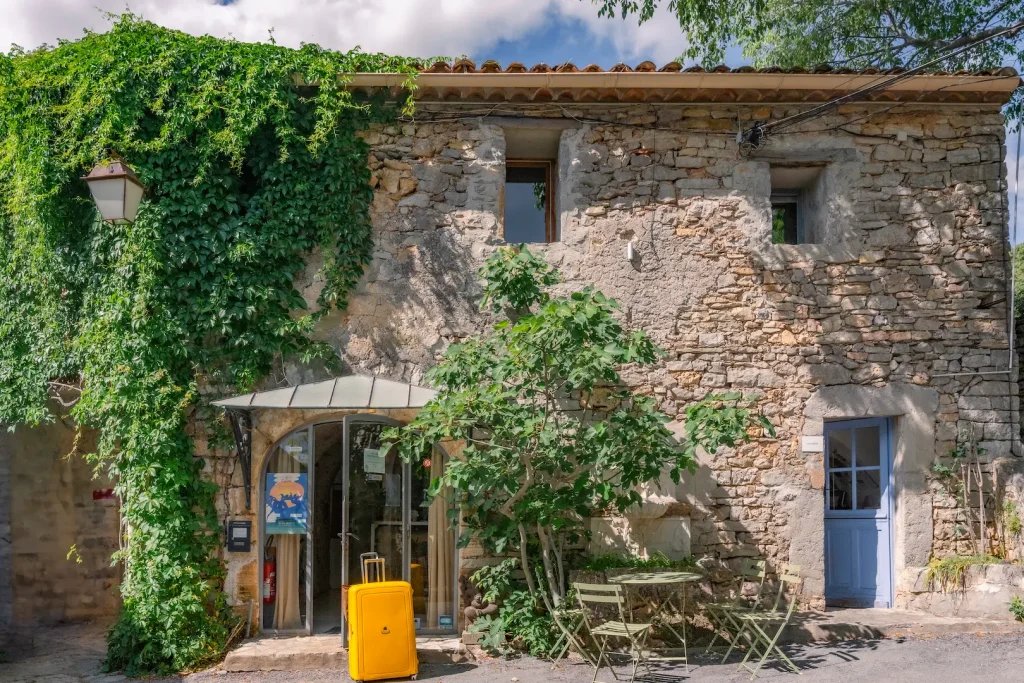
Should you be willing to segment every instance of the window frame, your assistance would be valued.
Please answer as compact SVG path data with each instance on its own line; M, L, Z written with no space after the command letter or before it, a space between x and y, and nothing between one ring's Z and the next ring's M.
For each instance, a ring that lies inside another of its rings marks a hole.
M773 239L773 244L799 245L806 243L803 227L802 205L805 193L801 190L774 190L770 196L771 220L774 221L774 213L776 209L786 210L791 207L793 218L793 242L786 241L777 243Z
M558 241L558 233L555 218L555 182L554 161L543 159L512 159L505 162L506 168L543 168L545 176L545 244L550 244ZM503 208L501 228L503 240L507 242L505 235L505 214Z

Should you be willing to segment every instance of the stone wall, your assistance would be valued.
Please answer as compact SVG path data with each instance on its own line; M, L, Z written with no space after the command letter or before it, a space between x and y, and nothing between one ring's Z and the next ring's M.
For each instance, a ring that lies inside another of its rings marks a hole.
M909 589L900 601L899 607L924 611L941 616L978 618L1006 621L1014 620L1007 606L1014 597L1024 595L1024 566L1009 564L972 565L965 570L962 587L951 586L944 590L932 581L926 568L919 568Z
M801 523L820 535L823 468L821 453L801 453L800 438L831 417L887 416L917 429L917 446L897 468L897 505L907 508L908 567L923 553L952 551L938 512L933 527L927 473L932 458L951 449L959 429L974 424L990 457L1014 455L1018 420L1016 372L990 375L1007 367L1004 241L1006 207L1002 116L993 107L846 107L807 126L812 131L781 136L760 152L741 158L734 141L737 122L790 114L784 107L668 106L517 108L511 104L494 110L493 116L539 115L562 131L557 192L560 242L541 248L566 277L565 289L593 283L621 302L624 320L646 330L669 352L665 364L643 372L626 371L634 389L657 396L667 413L678 418L688 403L710 391L739 389L752 396L777 429L777 437L704 459L701 470L676 492L692 502L692 550L726 559L763 553L776 562L802 557L812 594L822 594L820 543L802 546ZM458 104L438 110L424 105L416 122L367 130L375 192L373 211L376 244L373 262L346 312L329 316L320 330L353 369L417 382L448 344L480 331L488 321L477 309L476 268L502 241L504 146L502 119L461 117ZM829 205L826 243L788 246L770 244L770 169L776 165L823 165L836 192ZM920 410L894 401L867 393L856 407L835 406L813 424L804 409L821 389L853 387L918 387L935 399L922 426ZM311 279L305 297L314 300L318 284ZM625 260L627 243L634 244L635 258Z
M0 431L0 465L7 469L0 495L9 497L9 541L0 538L0 544L8 545L9 563L8 605L0 604L1 624L16 629L27 626L76 620L107 619L115 614L119 605L118 568L111 566L111 555L118 547L118 508L109 483L104 477L94 477L93 467L80 456L95 447L95 433L82 432L75 451L76 429L58 418L54 423L30 429L22 427L13 432ZM0 602L5 598L4 586L0 584Z

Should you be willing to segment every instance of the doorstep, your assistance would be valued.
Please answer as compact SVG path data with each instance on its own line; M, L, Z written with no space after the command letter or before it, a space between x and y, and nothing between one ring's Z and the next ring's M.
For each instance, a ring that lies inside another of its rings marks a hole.
M797 614L782 636L782 641L798 643L827 640L872 639L904 636L921 637L958 634L983 634L987 635L1024 634L1024 624L1019 622L937 616L923 612L899 609L869 608L828 608L823 612L805 612Z
M311 636L273 637L267 636L254 638L244 641L236 648L227 654L221 668L228 672L284 671L319 669L336 669L343 670L347 668L347 651L342 647L339 635L317 635ZM459 638L455 636L429 636L417 638L417 654L420 663L447 663L463 661L464 656Z

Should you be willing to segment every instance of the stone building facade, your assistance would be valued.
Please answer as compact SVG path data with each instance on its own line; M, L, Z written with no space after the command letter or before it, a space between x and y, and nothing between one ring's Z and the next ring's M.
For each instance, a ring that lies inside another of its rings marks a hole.
M95 433L85 430L80 434L66 415L49 424L30 429L21 427L12 432L0 430L0 646L8 635L15 638L22 627L80 620L109 620L120 606L119 569L110 558L118 548L119 515L111 481L95 473L92 465L80 456L95 448ZM50 406L56 415L61 415L61 407L55 403Z
M760 435L748 446L703 457L697 474L662 491L670 500L659 512L595 525L607 544L712 557L727 567L754 556L801 565L807 602L823 605L826 587L826 463L822 437L840 421L879 420L890 457L888 535L892 606L908 605L928 559L960 551L950 501L929 477L931 464L971 428L989 457L1010 473L1021 470L1018 374L1009 332L1007 194L1002 106L1020 80L1012 70L984 74L915 76L865 101L847 103L780 134L758 149L741 148L736 135L758 121L779 120L879 80L878 74L656 71L648 65L610 72L508 68L462 62L421 74L416 118L365 130L373 187L374 257L347 309L327 315L318 328L353 372L416 384L450 344L487 329L475 271L504 240L507 161L543 157L553 163L556 241L532 246L563 272L565 290L592 284L620 302L625 323L646 330L668 354L660 366L624 374L633 390L656 396L678 429L686 406L710 392L741 390L775 426L776 436ZM202 433L195 436L211 477L224 487L217 504L225 519L254 522L254 545L249 553L226 553L229 595L240 610L261 595L259 503L263 468L276 444L303 424L341 419L355 411L252 409L251 506L245 506L243 469L234 454L211 452ZM773 243L773 194L800 190L800 244ZM400 76L363 74L351 81L354 89L385 92L401 83ZM293 386L326 379L317 368L287 366L284 383ZM303 295L313 307L321 285L314 253L302 281ZM487 560L470 547L458 556L463 576ZM409 410L363 410L404 420Z

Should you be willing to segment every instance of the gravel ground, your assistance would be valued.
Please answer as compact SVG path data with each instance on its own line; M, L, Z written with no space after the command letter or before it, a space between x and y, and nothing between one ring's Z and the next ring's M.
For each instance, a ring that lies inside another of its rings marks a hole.
M801 677L768 664L758 675L759 680L788 681L803 683L838 683L894 681L901 683L1024 682L1024 636L963 636L923 639L900 639L820 644L787 648L787 652L802 670ZM422 665L419 680L432 683L591 683L593 672L588 665L572 662L551 671L548 663L528 658L514 660L493 660L480 664ZM187 677L187 683L310 683L350 681L345 672L325 671L246 673L205 672ZM715 659L700 657L688 674L679 667L657 667L652 674L637 679L643 683L710 682L747 681L750 675L737 671L737 662L721 665ZM604 668L598 681L614 683L612 676ZM619 666L618 675L628 682L629 670Z
M928 638L906 638L794 646L786 649L804 674L798 677L771 664L761 671L757 679L798 683L852 683L856 682L941 683L951 682L1024 683L1024 636L955 636ZM0 665L0 683L130 683L120 676L100 673L103 653L102 630L94 627L67 626L36 634L30 650L6 652L13 660ZM568 662L551 671L550 664L529 658L513 660L492 660L479 664L422 664L419 679L423 683L590 683L594 672L584 663ZM344 683L350 681L345 671L321 670L291 672L227 673L216 669L183 677L156 681L149 678L146 683ZM711 658L698 657L688 674L680 667L655 667L653 674L638 678L639 683L727 682L749 681L749 675L737 671L737 661L724 665ZM606 683L615 683L606 668L598 679ZM628 668L618 667L617 671L628 682Z

